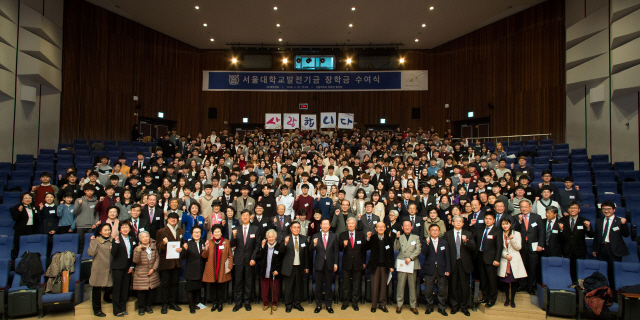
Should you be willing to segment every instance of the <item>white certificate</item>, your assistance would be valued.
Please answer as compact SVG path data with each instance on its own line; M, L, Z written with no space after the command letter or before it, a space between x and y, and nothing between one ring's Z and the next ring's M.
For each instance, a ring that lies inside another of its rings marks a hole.
M396 270L399 272L409 273L413 273L414 269L414 262L413 260L408 264L405 263L405 260L398 259L396 263Z
M180 248L180 241L169 241L167 244L166 255L166 259L179 259L180 253L175 250L179 248Z
M533 242L531 243L532 251L535 251L533 252L537 251L538 243L539 242Z

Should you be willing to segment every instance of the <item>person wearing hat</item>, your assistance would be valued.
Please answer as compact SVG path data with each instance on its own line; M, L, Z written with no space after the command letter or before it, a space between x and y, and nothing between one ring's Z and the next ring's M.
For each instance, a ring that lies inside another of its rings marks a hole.
M212 208L212 212L208 215L205 216L204 228L206 231L210 231L212 226L217 224L221 224L222 220L226 219L225 214L221 209L222 207L221 202L218 200L214 200L211 205Z
M254 198L249 197L249 188L246 184L241 187L241 196L234 201L232 205L236 211L236 219L240 219L240 212L247 210L250 212L254 212L256 202Z
M167 225L156 232L157 247L159 254L159 267L161 279L162 301L162 306L161 313L166 314L168 308L177 311L181 311L181 308L177 305L178 283L179 272L182 265L181 259L167 259L167 246L168 242L179 241L181 246L174 250L179 253L182 251L182 245L184 241L184 231L176 225L181 217L176 212L172 212L167 215Z
M205 247L202 252L202 256L206 261L202 281L209 284L209 290L211 299L213 303L211 310L221 312L223 308L226 289L226 282L232 280L231 271L234 265L233 256L231 245L229 240L222 237L223 226L220 224L214 224L211 228L212 238L205 243Z

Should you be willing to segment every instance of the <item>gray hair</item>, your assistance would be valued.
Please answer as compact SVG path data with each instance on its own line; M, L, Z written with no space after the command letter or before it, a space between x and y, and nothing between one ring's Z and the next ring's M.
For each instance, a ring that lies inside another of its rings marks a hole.
M145 234L150 237L150 235L148 231L139 231L138 236L139 239L140 235Z
M273 234L277 237L277 233L274 229L270 229L266 232L265 236L267 237L267 236L272 233Z
M463 221L464 221L464 217L461 215L455 215L457 216L453 216L452 221L453 222L454 222L458 219L462 220Z
M397 217L399 216L399 212L398 214L397 210L390 210L389 215L393 215Z
M354 217L351 217L347 218L346 224L347 223L349 223L349 221L352 221L356 223L357 225L357 219Z

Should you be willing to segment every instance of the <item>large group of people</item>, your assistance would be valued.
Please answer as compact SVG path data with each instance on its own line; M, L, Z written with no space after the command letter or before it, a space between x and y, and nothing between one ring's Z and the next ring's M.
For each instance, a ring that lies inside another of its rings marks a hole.
M581 195L570 176L564 179L564 188L559 190L551 181L551 171L542 171L540 184L531 185L535 173L524 156L508 166L503 146L499 142L492 151L479 140L472 144L464 139L455 140L449 131L443 138L432 130L410 131L324 131L280 133L256 129L242 134L212 131L209 136L177 135L175 130L158 141L149 159L142 152L132 164L122 157L114 164L104 157L80 178L73 167L59 175L55 186L49 173L41 174L41 184L21 197L21 202L12 208L16 237L36 233L54 234L76 232L80 235L80 253L86 244L94 260L89 281L93 288L92 299L95 314L102 317L101 300L112 301L115 316L127 316L126 303L131 288L137 294L139 315L150 313L156 287L161 289L161 312L180 311L177 300L180 268L184 268L185 289L191 314L204 307L203 288L213 303L211 311L223 311L227 282L233 282L233 311L250 310L255 281L259 281L264 310L277 310L282 282L285 311L302 310L301 298L305 296L305 275L311 273L315 281L315 313L325 310L333 314L333 277L342 276L339 297L342 309L359 310L363 273L370 273L371 312L387 312L389 274L396 278L395 313L402 313L407 285L409 310L418 315L416 285L423 280L426 285L427 314L436 311L445 316L447 306L468 316L471 306L470 279L480 280L482 303L493 308L500 290L506 293L505 306L516 307L514 297L519 290L535 294L534 286L540 279L540 257L558 256L571 259L571 277L575 280L575 261L591 255L612 265L628 253L622 238L630 235L625 217L615 217L613 202L601 203L602 218L592 222L580 216ZM585 237L595 238L592 252L587 252ZM94 235L88 245L83 242L86 232Z

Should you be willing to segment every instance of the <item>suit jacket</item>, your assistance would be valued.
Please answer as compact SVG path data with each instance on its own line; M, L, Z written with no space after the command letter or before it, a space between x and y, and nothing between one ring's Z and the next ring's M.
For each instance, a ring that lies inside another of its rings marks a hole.
M425 258L424 263L422 266L422 272L427 275L432 275L435 271L437 269L440 276L445 276L445 272L451 272L450 263L450 255L447 241L443 237L438 237L438 248L434 247L434 243L431 238L430 241L427 245L426 239L422 241L422 247L421 251Z
M461 231L460 248L460 258L465 273L470 273L474 271L473 262L473 255L476 248L476 243L474 239L473 235L470 231L462 229ZM455 229L451 229L445 233L444 237L449 245L450 255L450 259L451 272L456 272L457 250L455 240ZM467 241L466 242L462 240L462 235L466 236Z
M344 217L344 213L342 211L339 215L335 215L335 211L336 210L332 211L331 220L331 227L334 232L334 233L339 234L347 230L346 221ZM355 214L350 210L349 209L349 213L347 215L347 219L351 217L357 218Z
M494 224L491 229L489 232L488 232L483 244L482 240L486 229L486 225L482 224L481 228L476 229L475 236L476 245L477 243L475 254L477 256L481 256L482 261L487 265L491 264L495 261L500 261L502 250L502 229ZM482 248L482 251L479 250Z
M585 237L593 238L595 234L593 230L595 226L592 221L589 229L586 228L585 223L588 219L578 216L573 230L571 230L571 216L566 216L561 218L559 223L563 223L563 229L562 234L564 239L563 244L563 255L568 257L571 254L578 256L583 256L588 255Z
M291 235L287 244L285 244L285 241L281 241L280 246L280 250L283 254L282 267L281 273L285 276L290 276L292 272L295 255L295 245L294 240L292 235ZM309 245L307 242L307 236L299 235L298 252L300 265L304 269L308 269L308 263L307 246Z
M223 226L222 233L222 237L229 240L231 239L232 234L229 230L229 224L231 224L231 229L237 229L240 224L239 220L235 219L230 220L226 219L225 218L225 223ZM208 241L212 238L209 234ZM231 223L228 222L231 221Z
M366 251L365 247L366 241L366 235L362 232L354 230L354 243L352 248L350 241L349 231L345 231L338 236L339 250L343 252L342 263L341 267L345 270L353 271L354 270L363 270L363 266L366 262ZM344 247L344 241L347 241L347 245Z
M205 251L205 241L202 237L197 243L192 239L187 242L188 247L187 251L183 249L180 255L180 259L185 259L185 264L184 275L185 279L190 280L202 280L202 278L206 261L207 260L202 258L202 252Z
M614 255L618 257L629 255L627 247L622 237L629 237L630 233L628 223L622 224L619 217L615 216L610 226L609 231L609 243ZM596 226L595 236L593 244L593 251L598 253L603 241L603 231L605 222L603 217L597 219Z
M476 220L477 220L475 224L471 226L471 222L473 219L474 213L469 214L467 218L467 220L468 226L467 224L468 230L469 230L475 233L476 229L482 228L483 230L484 226L484 216L485 210L481 209L478 214Z
M141 220L146 222L149 226L148 231L152 239L156 240L157 231L165 227L164 220L165 222L164 213L161 206L156 205L154 208L154 215L152 219L150 219L149 214L149 206L146 206L142 209L140 217Z
M369 259L367 263L367 269L369 270L370 274L374 273L378 266L379 261L381 260L381 255L384 264L385 272L389 272L391 267L392 269L395 265L394 256L394 242L395 236L391 237L388 232L385 232L382 242L383 248L384 249L380 250L380 240L377 233L372 234L370 240L366 242L365 250L370 250L370 255Z
M271 259L269 274L271 279L274 271L278 271L278 276L275 277L278 279L281 273L283 253L279 249L279 245L276 241L274 248ZM257 254L257 258L260 263L258 264L256 269L257 273L260 278L264 278L267 272L266 268L268 263L268 246L266 243L263 247L261 246Z
M122 222L128 222L130 223L132 227L129 234L130 234L131 238L132 236L137 242L139 238L139 234L141 231L145 231L149 232L150 225L148 221L148 218L147 220L143 220L141 216L138 219L137 233L135 229L134 231L133 225L134 227L133 219L131 218L125 220Z
M22 232L25 228L29 218L27 212L24 207L22 211L18 210L21 205L22 207L22 203L18 203L17 205L13 206L10 210L12 218L15 222L13 228L15 231ZM38 210L32 206L32 219L35 232L36 230L38 218Z
M256 204L256 200L249 196L247 198L246 206L242 197L243 196L238 196L238 198L234 201L232 205L235 210L236 208L236 214L235 218L240 220L241 212L246 209L253 213Z
M400 206L398 210L399 216L398 218L401 219L405 219L403 218L409 217L408 206L412 204L416 204L416 208L419 209L419 204L414 201L410 200L408 200L408 203L405 207L405 200L403 199L401 199L399 203Z
M241 222L240 224L236 225L237 233L236 237L231 236L231 247L235 247L234 256L234 262L236 267L242 267L245 263L248 267L251 260L257 261L256 256L261 244L262 239L259 236L258 231L259 231L257 226L249 224L247 235L246 244L243 238L243 226Z
M368 223L366 213L365 214L361 216L361 220L359 221L358 222L358 230L361 230L365 236L366 239L366 236L367 232L372 232L372 234L376 234L377 233L375 229L377 223L380 222L380 218L376 215L372 213L371 216L371 224Z
M258 233L262 239L266 239L266 231L271 228L273 221L273 220L266 217L266 216L262 215L261 220L262 221L258 221L254 216L253 222L252 220L251 224L257 226L259 229Z
M427 216L428 214L428 209L437 205L436 197L430 194L429 196L424 198L420 202L420 198L418 195L416 198L416 202L418 205L418 209L419 213L423 216ZM425 203L426 200L426 205Z
M290 234L290 228L292 221L290 216L286 215L284 216L283 217L283 226L281 229L280 222L280 218L279 216L273 217L271 223L272 227L277 233L277 241L281 241L285 236Z
M416 213L415 218L415 219L411 233L415 235L418 235L421 239L424 238L424 230L426 221L423 220L423 217L419 216ZM411 221L410 218L411 220L410 214L402 219L398 218L398 219L402 221L402 222L401 226L405 221Z
M166 237L169 242L174 241L180 241L181 247L184 242L184 232L181 228L177 228L175 238L171 231L169 225L157 231L156 239L157 237L156 246L157 250L158 248L159 260L159 270L165 270L182 267L182 263L181 259L166 259L166 255L167 245L162 241Z
M148 161L143 161L142 168L140 171L142 175L142 173L146 173L149 168L149 164ZM138 161L134 161L131 166L130 168L136 167L139 168L138 163Z
M523 244L522 245L524 249L531 253L535 252L532 250L531 243L538 242L538 246L543 247L544 245L545 234L544 232L545 230L542 224L542 219L538 214L529 213L529 223L528 232L526 229L524 217L522 222L520 224L518 216L518 223L514 229L515 230L521 233L522 240Z
M221 204L221 212L226 212L226 209L231 206L232 207L233 207L234 199L233 195L231 195L229 196L229 200L227 200L225 195L224 194L220 197L223 198L220 200ZM236 217L233 218L237 219Z
M313 266L314 270L322 271L326 261L327 267L330 268L334 265L338 265L339 253L339 246L337 242L338 241L337 237L335 233L329 232L327 236L327 244L325 249L323 241L323 233L324 232L320 231L313 235L309 245L309 249L312 254L315 250L315 260ZM317 245L314 245L314 239L317 239Z
M417 258L421 252L421 246L420 239L419 235L411 234L408 240L403 232L400 237L395 239L394 246L394 250L398 250L398 254L396 260L404 260L408 258L414 261L414 270L418 270L421 269L420 263Z
M389 188L388 187L388 176L381 171L380 176L380 178L377 177L375 173L375 172L371 175L371 179L370 184L374 186L375 189L377 189L378 183L381 182L383 183L385 189Z
M131 234L126 240L122 235L118 235L118 243L114 239L112 242L111 252L112 258L111 265L111 269L128 269L133 266L133 251L137 244L137 240L133 238ZM129 255L127 255L127 248L125 242L129 242L130 246Z
M193 203L199 203L194 198L190 197L185 200L184 201L181 197L178 201L179 205L177 207L181 209L184 205L186 208L185 212L186 211L189 212L190 205Z
M562 257L563 247L564 238L558 224L559 220L557 217L551 229L551 232L549 240L549 245L546 244L546 235L548 223L548 219L543 219L543 225L545 233L545 242L544 240L541 246L544 248L543 255L549 257L553 256L556 257Z

